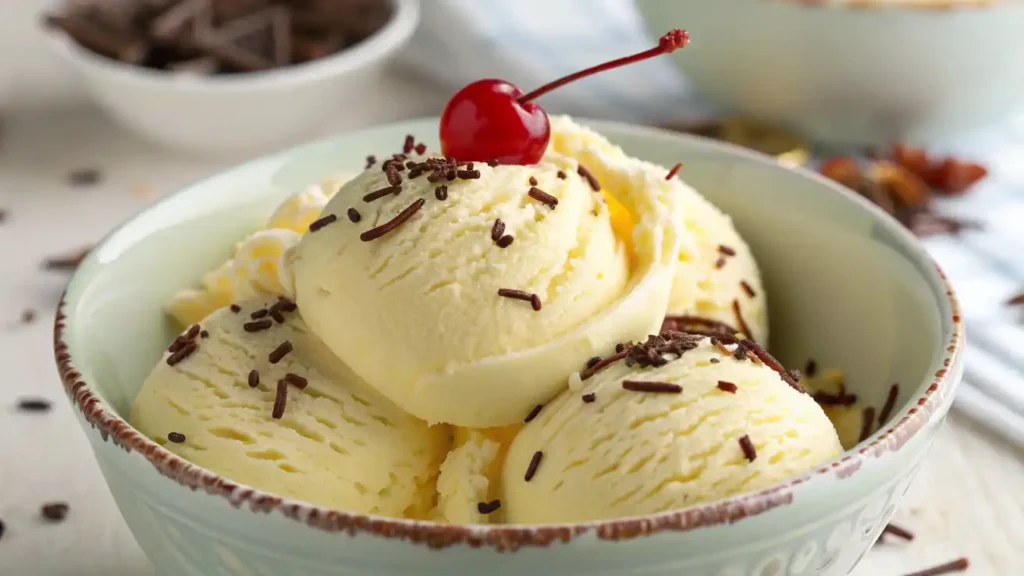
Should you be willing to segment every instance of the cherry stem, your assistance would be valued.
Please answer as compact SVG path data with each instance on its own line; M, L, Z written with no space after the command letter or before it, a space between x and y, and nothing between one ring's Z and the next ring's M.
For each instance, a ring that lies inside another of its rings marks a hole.
M639 53L617 59L579 71L544 85L516 99L520 104L524 104L560 87L581 78L672 52L677 49L685 47L689 42L689 34L683 29L674 29L660 38L658 46Z

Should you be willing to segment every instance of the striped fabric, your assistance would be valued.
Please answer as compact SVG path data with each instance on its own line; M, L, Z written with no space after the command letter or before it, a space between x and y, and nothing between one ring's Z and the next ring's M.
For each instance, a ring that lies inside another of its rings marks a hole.
M960 142L941 152L955 153L986 163L992 175L961 199L941 201L939 208L957 216L983 221L985 229L960 236L928 238L925 244L958 289L968 330L967 376L956 403L957 409L980 420L1013 441L1024 446L1024 315L1003 305L1007 298L1024 288L1024 118L1001 128ZM423 4L423 24L403 57L407 70L452 91L478 78L501 77L527 89L578 69L650 47L652 42L630 0L425 0ZM689 85L668 60L660 58L583 80L541 99L548 111L647 123L707 117L714 109L694 95Z

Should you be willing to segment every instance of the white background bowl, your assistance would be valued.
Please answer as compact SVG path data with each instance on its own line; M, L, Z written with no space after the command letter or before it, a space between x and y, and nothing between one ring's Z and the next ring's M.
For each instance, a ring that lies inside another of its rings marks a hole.
M1024 4L1010 1L982 4L949 0L944 7L903 7L882 3L858 7L851 2L746 0L646 0L636 3L654 35L675 26L690 31L693 44L672 56L690 79L716 103L765 120L786 124L823 143L875 145L895 141L931 144L995 122L1024 108L1024 76L1019 69L1024 61Z
M148 139L186 151L206 153L233 153L262 150L295 142L310 134L313 128L360 93L372 90L386 62L408 41L419 20L419 0L394 0L395 9L391 20L374 35L353 47L310 63L248 74L202 77L169 73L125 64L99 56L79 46L63 34L53 33L54 48L78 73L91 97L118 122Z

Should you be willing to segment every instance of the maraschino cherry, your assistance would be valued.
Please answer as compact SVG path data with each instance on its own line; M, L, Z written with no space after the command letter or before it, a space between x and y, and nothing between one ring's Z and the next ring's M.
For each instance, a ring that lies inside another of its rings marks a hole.
M544 94L583 77L644 60L685 47L689 41L687 31L675 29L660 38L658 46L636 54L607 62L569 75L540 87L524 95L519 88L503 80L485 79L476 81L459 90L447 104L440 120L440 138L443 155L465 161L482 161L496 160L504 164L533 164L539 161L547 147L550 137L550 126L547 114L534 100Z

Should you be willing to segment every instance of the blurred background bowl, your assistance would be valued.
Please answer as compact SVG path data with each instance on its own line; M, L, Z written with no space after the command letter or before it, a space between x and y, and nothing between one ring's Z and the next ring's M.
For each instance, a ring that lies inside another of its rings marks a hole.
M642 0L636 4L654 36L674 26L689 30L694 43L673 55L679 66L703 93L721 106L764 120L788 125L820 143L846 145L875 145L899 141L930 145L996 122L1024 108L1024 75L1017 70L1024 57L1024 4L1006 1L989 3L967 0L904 4L889 2L729 0Z
M373 35L356 45L315 61L265 71L231 75L202 76L167 72L127 64L97 55L58 32L51 33L52 43L57 52L79 75L89 96L119 123L150 140L189 152L210 153L234 153L264 150L303 140L321 122L346 106L346 102L367 91L372 91L386 63L408 42L420 19L419 0L394 0L394 12L387 24Z

